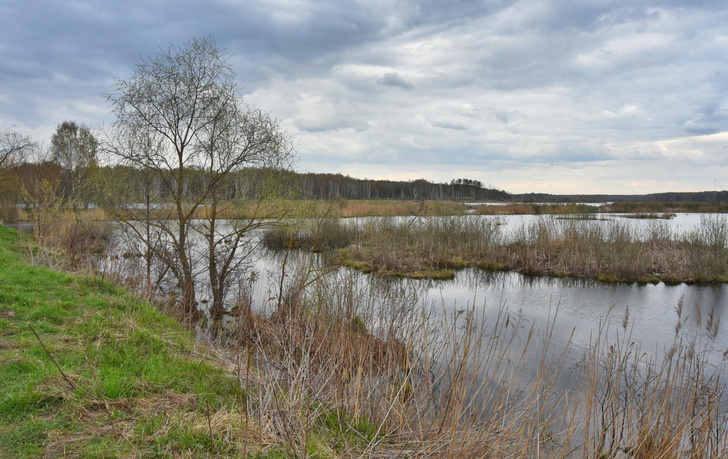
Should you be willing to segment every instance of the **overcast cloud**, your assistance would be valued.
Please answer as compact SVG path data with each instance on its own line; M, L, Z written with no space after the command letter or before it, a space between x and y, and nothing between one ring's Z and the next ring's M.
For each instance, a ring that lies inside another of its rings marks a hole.
M247 101L272 114L287 128L299 147L299 171L337 172L363 178L450 180L464 176L513 192L592 193L642 193L666 191L695 191L728 188L728 14L725 1L564 0L394 1L221 0L198 2L187 0L68 1L4 0L0 5L0 128L12 127L46 144L58 124L68 119L96 127L112 122L105 96L118 78L128 78L139 60L172 43L179 45L191 37L209 35L235 56L230 60Z

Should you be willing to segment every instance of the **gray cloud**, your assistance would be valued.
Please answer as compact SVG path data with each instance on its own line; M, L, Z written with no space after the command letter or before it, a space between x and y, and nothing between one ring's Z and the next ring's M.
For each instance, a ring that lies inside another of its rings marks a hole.
M45 142L60 121L70 119L93 126L110 122L105 98L117 77L126 78L140 59L171 43L179 44L194 36L211 35L232 54L231 62L248 101L272 113L289 129L299 145L301 169L372 176L445 180L464 175L513 191L554 191L577 188L584 192L704 189L704 174L728 174L724 159L728 116L722 102L728 90L728 12L723 1L643 0L604 0L596 2L565 2L557 0L463 0L454 2L403 0L290 1L286 0L144 2L7 0L0 5L0 127L13 125Z
M382 77L377 80L377 84L379 85L394 86L409 90L415 88L414 84L408 81L399 74L395 72L391 72L389 73L385 73Z

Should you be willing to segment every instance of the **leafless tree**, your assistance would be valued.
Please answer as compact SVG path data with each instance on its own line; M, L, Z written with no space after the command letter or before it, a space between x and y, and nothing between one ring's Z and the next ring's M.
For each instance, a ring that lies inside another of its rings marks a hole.
M221 226L219 220L223 209L229 205L225 191L230 174L244 167L259 166L278 167L287 163L296 153L287 134L268 114L244 104L235 81L235 74L228 62L229 54L217 48L212 38L193 38L180 47L172 45L141 61L132 76L115 84L115 93L108 96L116 118L109 136L109 149L120 160L138 170L151 171L156 175L169 205L157 207L157 217L149 222L154 231L148 232L136 229L137 234L172 273L182 292L180 306L188 316L193 317L197 314L196 289L196 270L200 265L194 243L195 233L201 233L206 241L204 268L209 270L209 279L213 297L213 312L220 313L229 277L244 257L239 253L247 232L259 225L259 219L249 216ZM201 170L205 179L194 198L186 198L190 175L198 177ZM133 206L127 206L124 218L130 228L140 228L133 214Z
M29 151L36 145L30 137L22 135L10 129L0 130L0 173L15 166L21 162Z

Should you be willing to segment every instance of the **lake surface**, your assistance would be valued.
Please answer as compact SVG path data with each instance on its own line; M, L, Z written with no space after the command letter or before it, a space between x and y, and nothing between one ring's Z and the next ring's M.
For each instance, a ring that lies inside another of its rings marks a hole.
M253 309L265 315L274 314L279 296L303 273L311 280L308 307L318 307L321 297L362 318L369 331L385 339L391 323L398 322L400 331L427 334L429 344L413 348L415 354L432 363L422 379L429 381L430 375L437 375L433 388L444 393L454 380L453 375L465 344L465 329L471 319L475 321L474 330L490 342L472 354L464 371L472 385L467 387L468 409L487 420L489 403L497 405L505 393L504 422L510 422L509 414L534 409L533 397L550 405L558 415L548 421L556 433L567 428L572 412L576 417L573 425L598 431L599 425L585 423L584 401L593 393L582 385L588 365L583 357L593 350L598 339L600 352L589 363L610 368L607 360L611 347L620 347L616 354L633 356L627 364L631 381L598 379L599 394L611 393L602 386L619 382L611 390L632 394L639 400L656 386L647 386L645 380L676 342L685 350L693 344L702 357L700 368L706 370L694 379L703 381L719 373L721 385L726 377L724 351L728 350L728 286L605 284L583 279L536 277L507 272L489 273L472 268L458 271L452 281L382 279L350 269L327 267L323 255L301 251L272 251L259 247L255 252L255 260L231 289L230 304L241 290L250 294ZM586 225L627 225L648 236L656 230L678 235L700 228L702 215L681 214L670 220L634 220L615 215L603 216L606 220L574 221ZM499 228L505 239L518 236L523 228L534 223L554 224L557 220L550 217L517 216L471 216L463 217L498 222L485 228ZM554 378L549 390L544 389L544 380L538 376L542 361L547 365L557 361L556 370L546 369ZM118 255L109 261L109 269L123 261L138 262L139 258ZM721 418L728 415L727 395L721 393L718 405ZM710 333L706 326L709 321L725 324L716 334ZM204 310L210 297L203 287L197 294ZM348 224L361 225L378 218L348 219ZM487 355L488 363L479 367L478 355ZM409 223L412 218L398 217L394 221ZM606 378L607 371L598 372L598 378ZM234 323L234 318L226 317L223 322ZM203 281L204 266L200 266L199 272ZM676 311L680 304L682 308L681 316Z
M552 344L557 347L568 344L575 355L589 348L601 327L607 325L612 338L630 332L630 340L640 346L642 351L660 357L676 339L675 327L679 319L675 309L682 303L682 324L679 336L686 340L696 338L706 347L714 349L711 363L720 364L723 350L728 350L728 333L721 329L714 338L705 329L709 317L728 326L728 286L665 285L605 284L589 280L524 276L517 273L486 273L473 268L456 272L455 279L446 281L418 280L383 280L355 271L341 268L325 273L328 282L347 290L362 309L386 309L394 306L429 311L433 318L458 317L461 311L477 310L488 325L504 312L518 318L526 329L532 326L538 331L553 327ZM256 273L254 282L245 286L251 294L254 309L266 313L273 313L283 272L284 286L301 269L315 270L318 275L328 270L319 255L300 251L289 252L285 272L281 269L285 254L259 248L252 269ZM689 232L700 226L704 214L680 214L669 220L645 220L624 218L619 215L598 215L606 220L579 221L578 224L597 225L624 224L648 234L656 228L678 234ZM507 237L518 233L520 229L539 220L549 222L550 217L527 215L473 216L464 217L497 221ZM349 224L362 225L379 217L347 219ZM621 327L627 310L629 326L626 331ZM203 303L207 298L203 288L198 297ZM394 217L395 221L405 222L411 220L406 217ZM369 324L375 331L379 324ZM726 218L712 215L706 218Z

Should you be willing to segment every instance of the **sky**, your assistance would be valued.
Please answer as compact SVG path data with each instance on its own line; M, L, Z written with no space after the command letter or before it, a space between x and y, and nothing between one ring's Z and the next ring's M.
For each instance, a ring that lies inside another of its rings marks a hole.
M129 78L140 61L173 44L178 46L194 37L209 36L232 55L229 60L245 101L269 113L288 131L298 149L297 171L341 173L359 178L445 182L466 177L509 192L645 194L654 192L728 190L728 3L724 0L389 0L173 0L1 0L0 5L0 129L11 128L47 145L58 124L69 119L100 130L114 121L106 98L117 81Z

